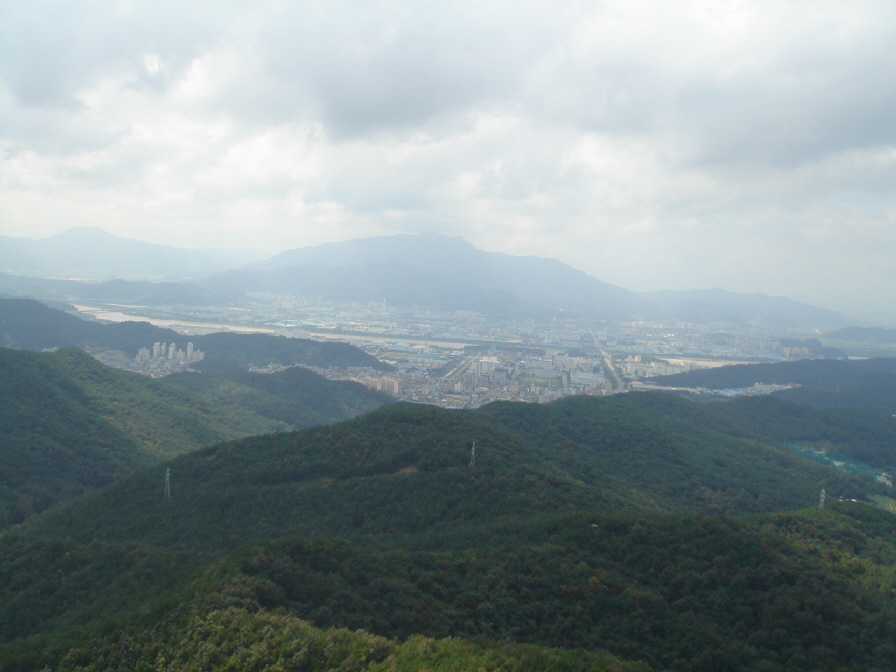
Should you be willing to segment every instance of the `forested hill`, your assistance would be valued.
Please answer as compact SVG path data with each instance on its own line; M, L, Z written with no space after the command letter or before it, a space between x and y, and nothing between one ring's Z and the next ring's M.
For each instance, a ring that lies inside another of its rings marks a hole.
M363 366L382 369L387 367L376 359L359 349L347 344L288 338L262 334L215 333L206 335L185 337L172 330L154 326L146 322L128 322L109 324L90 322L30 299L0 299L0 346L39 351L45 349L78 346L96 346L122 350L132 357L143 347L152 347L154 342L186 344L188 340L207 355L201 367L210 370L245 370L250 363L261 367L270 364L294 365L299 364L323 367Z
M802 360L790 362L736 365L693 371L686 373L657 377L651 380L664 386L717 389L750 387L756 383L799 384L800 388L775 392L775 396L820 408L863 408L890 415L896 414L896 358L873 358L864 360Z
M268 375L244 373L225 376L186 374L160 381L105 366L77 348L65 349L49 354L0 348L0 463L3 479L0 489L0 528L19 521L52 505L151 464L228 439L343 420L392 401L387 395L370 391L357 384L328 381L310 371L298 368Z
M356 416L395 401L391 395L369 389L357 383L348 381L330 381L308 369L293 367L271 374L236 372L215 374L209 373L181 373L158 379L161 384L193 393L208 401L226 408L252 412L296 429L332 423Z
M0 348L0 460L3 475L0 526L8 525L91 488L100 487L139 468L224 440L274 431L284 425L244 409L225 408L137 374L109 368L76 348L50 353L36 353Z
M184 456L170 464L177 505L172 517L158 507L158 491L164 469L144 470L91 498L75 503L34 525L45 530L61 523L68 534L88 538L130 539L133 526L117 527L123 519L140 520L148 542L208 548L260 534L334 534L352 536L457 532L457 525L539 513L584 510L734 514L797 508L816 502L822 485L835 495L859 498L882 490L872 480L835 471L780 448L787 440L812 440L814 431L831 429L806 418L800 425L781 423L747 433L710 407L667 395L635 394L608 398L574 397L549 405L499 403L463 413L401 402L339 424L221 444ZM880 442L896 443L896 421L880 428ZM104 498L118 503L98 516L96 504ZM470 467L473 440L477 443L474 465ZM838 451L850 448L831 443Z
M0 668L24 670L61 669L168 669L288 669L303 664L309 669L482 669L870 670L894 643L894 517L858 504L830 505L831 511L771 515L763 513L816 505L822 486L831 497L863 498L890 492L870 478L847 475L783 450L785 442L824 440L844 451L818 412L763 398L780 421L751 426L756 400L702 405L663 394L628 394L604 399L579 397L541 406L503 403L463 412L399 403L335 425L219 444L140 472L41 515L0 538ZM470 637L446 642L417 638L411 649L375 637ZM896 446L896 423L879 425L877 440ZM162 492L166 468L171 470L171 499ZM622 663L601 651L644 664Z

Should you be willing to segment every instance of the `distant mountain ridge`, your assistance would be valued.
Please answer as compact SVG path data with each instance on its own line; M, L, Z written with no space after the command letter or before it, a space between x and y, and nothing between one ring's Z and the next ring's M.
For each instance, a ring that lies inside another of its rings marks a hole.
M717 322L757 322L785 327L798 327L846 324L852 322L849 318L841 314L783 297L766 295L759 293L742 294L720 289L706 290L668 290L652 292L638 292L639 296L653 304L652 314L655 318L687 321L696 323Z
M749 323L786 327L833 329L853 324L845 315L781 297L713 290L634 292L599 280L556 259L482 251L460 237L432 233L379 236L287 250L264 261L255 261L242 268L232 268L233 256L170 247L121 238L95 228L76 227L45 240L0 237L0 291L52 300L78 298L141 305L209 305L247 301L246 292L301 295L348 303L386 302L397 307L419 307L451 311L470 311L501 318L537 318L579 315L601 319ZM72 279L108 280L113 278L120 280L98 284L74 283ZM189 280L189 283L161 285L157 280Z
M20 275L41 277L105 279L112 278L180 278L220 271L228 266L220 260L224 255L150 243L119 237L96 227L74 227L48 238L37 239L0 236L0 271Z
M201 281L207 288L230 293L241 290L317 295L335 300L365 302L379 299L398 306L422 305L448 310L475 310L493 315L534 316L580 314L607 319L668 319L699 322L759 322L789 327L842 326L851 323L845 315L788 299L757 294L744 295L722 290L673 291L637 293L600 281L555 259L481 251L462 238L430 233L417 235L401 234L331 243L285 251L265 261L254 262L244 269L213 276Z
M627 290L598 280L555 259L530 256L522 257L480 250L460 237L428 233L415 235L401 234L353 240L285 251L264 262L255 262L249 268L268 269L294 268L312 263L343 268L371 264L403 263L441 278L450 278L472 287L513 293L525 301L544 306L569 311L591 310L598 301L602 311L625 311L638 301L634 294Z
M229 305L245 299L241 295L232 296L223 295L190 282L157 282L116 279L99 282L22 276L0 272L0 291L11 297L31 297L47 303L54 301L80 301L147 306L214 306Z

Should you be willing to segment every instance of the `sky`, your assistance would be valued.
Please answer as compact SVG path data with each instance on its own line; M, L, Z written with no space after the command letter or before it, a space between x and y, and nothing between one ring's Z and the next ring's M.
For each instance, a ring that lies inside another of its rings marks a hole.
M74 226L97 226L116 235L180 247L250 249L266 253L367 236L431 231L461 236L483 250L557 258L604 281L635 290L714 288L781 295L856 315L895 310L896 290L896 3L688 1L534 2L55 2L12 0L0 4L0 235L42 239Z

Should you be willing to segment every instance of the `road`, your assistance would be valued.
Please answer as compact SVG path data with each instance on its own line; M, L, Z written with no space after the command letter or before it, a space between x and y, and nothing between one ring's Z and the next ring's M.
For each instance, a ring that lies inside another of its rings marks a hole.
M611 377L612 391L622 391L625 389L625 385L621 377L613 364L611 356L606 352L602 350L601 354L604 360L605 366Z
M443 380L452 380L456 379L466 371L473 363L477 359L482 356L482 353L477 352L467 356L456 366L443 376L442 375Z

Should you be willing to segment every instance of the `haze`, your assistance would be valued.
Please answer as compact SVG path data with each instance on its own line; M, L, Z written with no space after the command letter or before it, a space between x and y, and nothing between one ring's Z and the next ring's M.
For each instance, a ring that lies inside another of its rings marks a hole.
M636 290L715 288L784 296L852 314L888 312L896 282L896 115L896 6L891 3L631 2L581 3L39 3L0 5L0 234L44 238L75 226L97 226L116 235L179 247L253 249L269 254L297 247L368 236L429 231L461 236L483 250L558 258L606 282Z

